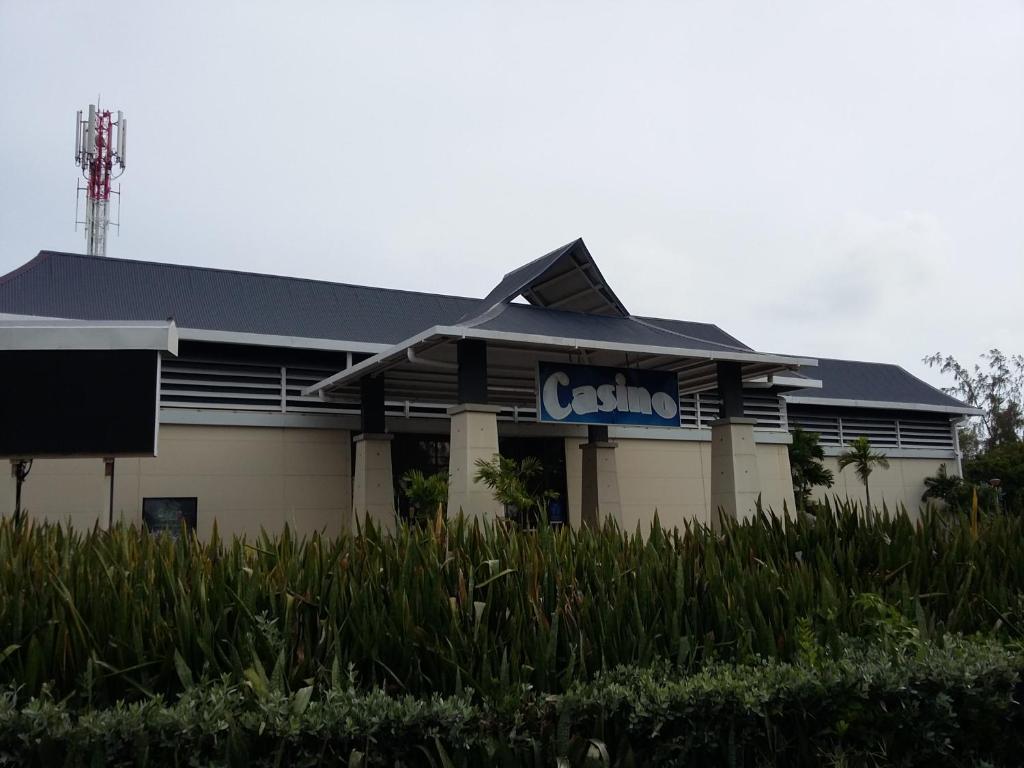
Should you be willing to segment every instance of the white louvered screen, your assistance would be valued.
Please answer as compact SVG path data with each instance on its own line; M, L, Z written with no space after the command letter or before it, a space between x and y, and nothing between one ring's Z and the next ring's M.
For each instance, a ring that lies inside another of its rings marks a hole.
M877 415L865 416L849 409L830 411L826 409L805 410L797 406L788 406L788 416L790 427L799 427L805 431L820 434L820 445L835 447L845 446L858 437L867 437L873 445L879 448L932 448L950 450L955 449L949 418L941 416L887 417Z
M321 401L318 397L301 397L301 389L335 372L327 369L290 368L274 365L165 358L161 366L161 407L168 408L272 412L311 413L327 412L337 414L358 413L358 402Z
M334 369L223 362L177 358L163 360L161 379L161 406L165 408L247 411L302 414L360 415L358 397L325 399L300 394L304 388L335 373ZM448 404L411 401L386 401L386 415L394 417L447 419ZM503 408L497 417L504 421L536 421L536 408L519 406Z
M278 366L227 363L165 358L161 366L161 407L172 407L262 411L282 411L282 369Z
M824 446L839 446L843 444L840 429L838 416L830 414L824 415L808 415L797 412L790 405L788 412L790 429L798 427L807 432L817 433L820 437L820 444Z
M720 400L715 392L688 394L680 396L680 415L681 425L685 428L709 428L711 422L719 418ZM773 395L761 395L747 393L744 397L744 413L746 417L756 419L755 429L780 430L785 428L785 418L784 405L778 397Z
M302 389L335 374L336 370L293 367L285 367L284 371L285 393L285 402L284 411L292 413L329 413L358 415L360 411L358 398L333 398L329 400L322 400L317 396L301 396Z

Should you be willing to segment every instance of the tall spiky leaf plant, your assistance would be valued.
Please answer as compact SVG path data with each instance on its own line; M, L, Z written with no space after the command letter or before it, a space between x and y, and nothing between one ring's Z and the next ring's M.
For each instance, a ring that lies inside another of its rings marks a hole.
M882 453L874 451L868 438L863 436L855 439L850 443L848 450L838 457L838 463L840 472L848 466L853 466L857 475L865 485L866 503L866 509L871 510L869 478L873 470L876 466L886 469L890 466L887 457Z

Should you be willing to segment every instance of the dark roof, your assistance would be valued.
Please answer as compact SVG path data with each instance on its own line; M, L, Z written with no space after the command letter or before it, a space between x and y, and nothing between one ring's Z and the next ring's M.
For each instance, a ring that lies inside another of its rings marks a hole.
M966 408L965 404L911 374L899 365L836 359L818 358L818 367L806 370L807 375L822 382L822 388L797 389L787 393L786 398L798 402L802 398L812 399L899 403L934 406L944 408Z
M499 314L480 323L470 323L475 327L492 331L501 331L571 339L583 339L652 346L740 352L751 352L749 348L739 344L717 327L699 323L678 324L672 329L657 326L665 321L649 321L643 318L591 315L547 309L521 304L510 304ZM682 325L691 333L685 334L678 330Z
M477 316L484 302L472 298L369 287L237 271L44 251L25 265L0 279L0 313L89 320L164 320L173 317L179 328L387 344L395 344L435 325L451 325L464 315ZM603 321L612 320L643 343L708 348L729 347L749 350L712 324L657 320L646 321L695 338L687 340L644 327L637 319L617 318L551 310L511 303L494 321L497 329L539 328L534 332L593 339ZM533 311L530 321L520 310Z
M629 316L629 312L608 285L581 238L577 239L534 260L506 274L496 287L481 301L478 315L495 310L521 295L533 305L601 315Z
M137 261L44 251L20 269L0 278L0 313L92 320L164 320L172 317L180 328L389 344L398 342L435 324L452 322L479 304L475 299L190 266Z
M672 320L660 318L640 318L644 321L684 337L692 337L711 341L739 350L753 351L753 349L715 325L708 323L689 321Z
M454 325L463 317L481 329L704 350L753 351L713 324L663 319L586 314L505 302L516 287L533 283L570 250L577 247L575 242L509 274L490 296L501 296L502 311L481 316L494 301L199 267L44 251L20 268L0 278L0 313L85 320L175 320L179 328L379 344L395 344L436 325ZM822 388L790 391L787 397L929 405L944 408L964 408L963 404L895 365L821 358L819 367L806 370L809 377L822 380Z

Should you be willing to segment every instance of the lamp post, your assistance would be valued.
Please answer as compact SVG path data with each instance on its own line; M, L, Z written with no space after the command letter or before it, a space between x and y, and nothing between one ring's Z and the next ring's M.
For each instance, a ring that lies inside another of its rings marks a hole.
M16 527L21 525L22 520L22 510L21 505L22 487L32 468L32 459L18 459L11 461L12 473L16 481L15 488L15 505L13 518Z

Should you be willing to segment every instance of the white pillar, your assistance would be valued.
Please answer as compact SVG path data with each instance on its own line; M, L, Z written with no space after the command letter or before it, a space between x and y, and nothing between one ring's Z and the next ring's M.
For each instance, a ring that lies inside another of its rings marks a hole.
M353 501L352 506L354 518L360 525L367 516L377 525L388 531L394 531L396 524L396 518L391 449L392 434L364 433L355 436L355 471L353 479Z
M712 434L711 460L710 518L714 527L721 525L721 516L739 520L747 520L755 515L760 486L756 450L753 429L756 419L737 417L729 417L711 422Z
M595 527L602 525L605 519L610 518L621 524L622 520L621 502L615 453L616 443L609 441L589 441L579 446L582 452L581 525Z
M490 460L499 453L497 427L497 417L500 407L480 404L460 404L449 409L450 423L448 515L454 516L461 512L467 516L494 519L503 515L502 505L495 499L492 490L474 480L477 470L476 463L477 459Z

